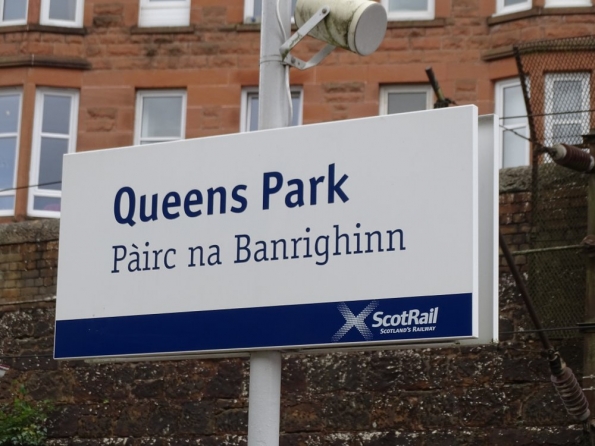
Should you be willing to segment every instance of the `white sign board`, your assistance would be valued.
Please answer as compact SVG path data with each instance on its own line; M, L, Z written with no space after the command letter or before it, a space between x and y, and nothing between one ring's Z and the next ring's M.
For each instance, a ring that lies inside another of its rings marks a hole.
M260 349L290 349L405 344L478 339L478 115L474 105L454 108L330 123L69 155L64 160L55 351L55 358L107 358L243 352Z

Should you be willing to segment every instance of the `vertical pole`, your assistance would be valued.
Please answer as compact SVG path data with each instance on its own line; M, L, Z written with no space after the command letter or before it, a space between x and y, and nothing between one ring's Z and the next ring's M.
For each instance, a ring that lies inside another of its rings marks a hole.
M259 130L287 127L289 123L289 94L287 90L285 67L282 63L280 48L289 36L291 21L290 0L262 0L260 68L259 91ZM280 429L281 356L281 352L256 352L251 354L250 365L248 432L248 446L278 446Z
M282 62L280 47L289 37L291 22L290 0L262 0L261 43L260 62L259 97L259 130L270 129L289 126L289 99L286 82L286 67ZM276 14L279 7L279 15ZM280 29L282 24L284 29Z
M595 256L587 255L586 286L585 323L595 323ZM590 376L595 375L595 332L588 330L584 334L584 376ZM587 236L595 236L595 172L588 175L587 210L588 214L587 229ZM589 147L591 156L595 156L595 129L591 129L589 134L583 136L584 142ZM591 414L595 413L595 397L593 391L587 393ZM590 379L583 383L583 387L591 387L595 386L595 379ZM595 444L595 436L591 435L592 444Z

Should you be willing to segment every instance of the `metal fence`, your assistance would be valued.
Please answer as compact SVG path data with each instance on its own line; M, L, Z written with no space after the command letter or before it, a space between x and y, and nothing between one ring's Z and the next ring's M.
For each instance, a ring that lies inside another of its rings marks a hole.
M595 36L539 41L515 45L515 54L526 104L532 146L531 229L529 240L530 249L524 253L527 257L529 290L544 327L550 329L576 327L577 322L583 322L586 290L586 261L578 245L586 234L587 216L587 175L559 166L552 161L545 149L559 143L582 146L582 135L588 133L593 123L594 101ZM556 337L573 337L580 333L576 330L556 330L550 334Z

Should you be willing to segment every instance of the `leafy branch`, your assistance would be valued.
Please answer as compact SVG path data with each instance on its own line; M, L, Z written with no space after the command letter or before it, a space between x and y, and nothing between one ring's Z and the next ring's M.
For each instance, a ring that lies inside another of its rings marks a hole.
M35 446L44 444L47 436L47 425L48 415L53 407L49 401L33 402L26 400L26 391L22 385L18 393L12 402L0 404L0 446Z

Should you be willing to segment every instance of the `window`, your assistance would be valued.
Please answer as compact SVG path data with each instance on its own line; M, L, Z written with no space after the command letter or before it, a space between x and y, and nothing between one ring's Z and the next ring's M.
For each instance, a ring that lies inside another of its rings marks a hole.
M435 0L381 0L381 2L387 10L388 20L432 20L435 16Z
M496 0L496 15L504 14L508 14L512 13L526 10L531 9L532 5L532 0Z
M0 216L12 215L14 210L15 189L16 185L17 153L18 155L20 121L22 94L20 90L12 89L0 90Z
M83 21L83 0L42 0L41 5L40 23L47 25L69 27L82 27Z
M186 95L185 91L177 90L147 90L137 92L136 114L135 123L135 144L139 145L170 141L181 139L185 139L185 123Z
M560 143L577 145L582 143L582 135L588 133L589 127L590 113L585 112L590 109L590 92L589 84L590 74L585 72L576 72L572 73L551 73L545 75L545 104L546 108L545 127L545 145L550 146ZM583 113L572 113L581 111Z
M139 27L161 27L188 26L190 23L190 0L140 0L139 17Z
M0 26L6 26L22 24L26 24L27 20L27 12L28 0L0 0Z
M520 80L517 78L498 82L496 85L496 113L500 118L500 167L504 168L528 165L530 160L530 145L528 140L529 136L529 131L527 114Z
M430 85L399 85L397 86L386 86L381 88L380 107L380 115L389 114L402 113L432 109L433 92Z
M588 7L592 6L592 0L546 0L545 7Z
M241 115L240 131L243 132L259 130L258 129L259 101L258 90L257 88L245 88L242 92ZM301 125L302 121L302 104L303 100L302 95L302 89L299 87L291 87L292 109L292 117L291 126Z
M245 13L244 14L245 19L245 23L260 23L262 14L262 0L245 0L244 9ZM292 22L293 20L293 13L297 0L291 0Z
M65 154L75 152L76 148L77 122L79 92L70 90L44 89L37 90L36 97L35 112L33 130L32 154L30 180L33 185L29 190L28 214L32 216L45 217L59 217L61 203L62 159Z

